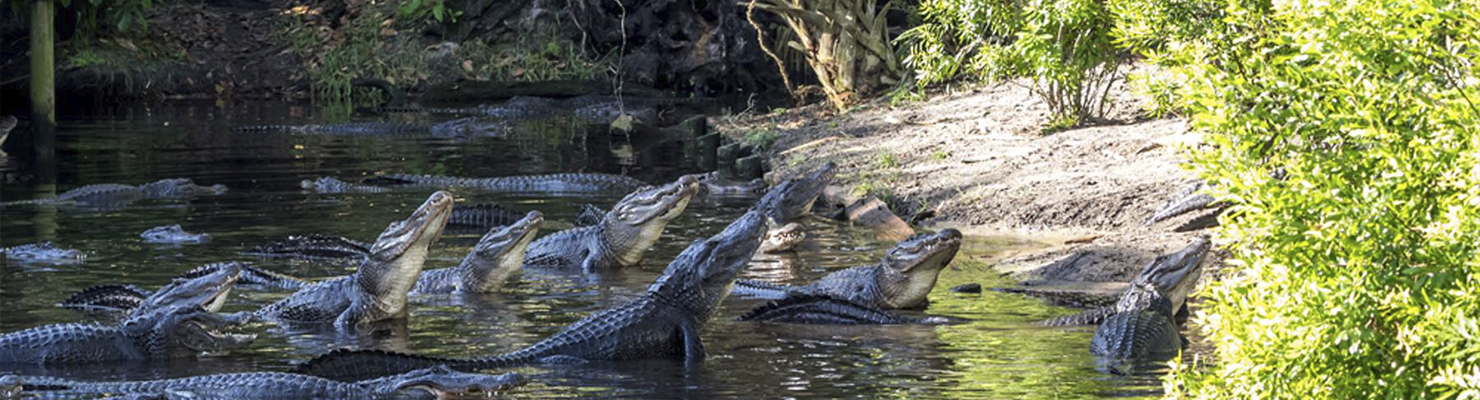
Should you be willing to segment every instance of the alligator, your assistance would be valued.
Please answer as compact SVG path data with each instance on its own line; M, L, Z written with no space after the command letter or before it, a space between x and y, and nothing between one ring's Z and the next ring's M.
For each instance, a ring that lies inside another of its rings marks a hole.
M605 214L597 225L572 228L539 239L529 246L525 260L527 267L546 269L565 269L577 267L586 272L633 266L639 263L651 246L659 239L667 224L681 214L697 191L697 182L693 176L685 176L667 185L643 188L625 196Z
M771 192L781 191L786 195L766 198L771 204L762 204L762 208L767 210L768 215L776 224L781 225L793 222L798 222L802 216L810 212L812 207L832 178L837 164L828 162L805 177L785 181L773 188Z
M766 192L767 187L764 180L758 178L750 181L737 181L725 178L717 171L698 175L701 186L700 196L758 196Z
M300 182L300 186L306 190L319 193L389 193L392 189L386 187L362 184L351 183L332 177L320 177L315 179L306 179Z
M478 203L455 206L453 212L448 221L449 229L456 228L478 229L483 230L515 224L525 218L527 214L496 203Z
M492 117L506 119L531 119L551 115L557 113L564 108L559 100L549 98L529 96L515 96L499 104L485 104L472 107L451 108L443 107L418 107L412 106L390 107L382 107L377 110L386 113L416 113Z
M70 204L94 207L105 207L125 205L141 199L190 197L205 194L221 194L227 190L224 185L203 186L197 185L189 179L181 178L161 180L137 186L121 184L99 184L89 185L67 191L56 197L0 203L0 205L45 204Z
M505 123L470 117L457 119L431 124L400 122L362 122L331 124L285 125L256 125L235 127L236 132L268 132L355 135L429 134L434 137L448 138L505 137L511 132L511 127Z
M335 350L299 366L298 372L344 381L350 381L442 364L459 369L488 369L535 363L573 363L591 360L628 360L658 358L677 358L693 363L702 361L706 354L700 332L717 311L721 302L727 297L738 273L749 263L766 228L765 219L757 209L752 209L714 236L695 241L676 257L641 297L583 318L553 335L527 347L501 355L473 358L445 358L372 350Z
M180 224L168 226L162 226L151 228L145 231L140 235L145 243L192 244L196 244L208 242L211 237L207 234L192 234L184 231Z
M528 194L532 193L555 194L616 194L632 192L649 185L639 180L625 176L597 173L564 173L483 178L467 178L443 176L401 174L397 173L368 178L365 183L385 186L398 187L447 189L467 189L490 192Z
M1112 372L1130 373L1135 361L1160 356L1173 355L1181 351L1185 344L1185 340L1178 331L1178 327L1173 321L1176 306L1171 298L1165 296L1153 282L1147 281L1134 282L1116 306L1117 312L1106 317L1097 328L1090 344L1090 352L1105 359Z
M1144 267L1140 273L1132 280L1132 288L1123 294L1115 305L1097 308L1072 315L1053 318L1040 322L1040 325L1049 326L1099 325L1109 316L1130 310L1124 308L1125 299L1136 292L1135 286L1139 283L1149 283L1155 286L1158 292L1171 301L1174 310L1180 310L1184 307L1185 299L1201 274L1201 263L1212 245L1205 235L1197 239L1186 247L1176 253L1158 256Z
M432 399L463 398L495 396L526 383L524 377L513 372L496 375L472 374L455 371L442 365L381 378L348 383L299 374L276 372L231 373L146 381L92 382L48 377L8 375L0 378L0 383L13 387L13 396L0 398L17 398L24 394L27 398L64 399L110 395L154 396L149 398L273 400L314 399L319 400Z
M131 313L137 314L137 309L142 305L179 305L179 299L195 300L209 311L219 311L230 288L235 286L248 285L279 289L295 290L310 283L299 279L265 270L251 265L233 262L207 264L197 267L175 278L168 284L157 291L149 291L133 285L110 284L94 286L74 294L60 304L64 307L84 311Z
M1204 193L1210 186L1204 181L1196 181L1190 185L1170 200L1160 209L1143 221L1142 225L1150 225L1190 212L1211 207L1219 209L1212 214L1211 224L1205 220L1197 222L1205 227L1217 225L1216 218L1228 204L1223 202L1219 202L1211 195ZM1179 232L1189 230L1178 228Z
M362 259L368 256L370 252L370 244L346 238L319 234L291 235L283 240L262 244L245 252L249 254L266 257L287 257L312 260L331 260Z
M841 298L827 295L809 294L800 294L769 302L736 318L737 321L801 324L862 325L887 324L934 324L946 321L938 317L914 318L906 317L887 310Z
M51 263L60 264L81 262L86 258L86 254L78 250L61 248L50 242L41 242L39 243L26 244L5 248L0 248L0 258L13 261L28 263Z
M579 226L594 226L600 224L605 217L606 211L592 204L584 203L579 206L579 210L575 219L572 225Z
M871 307L887 309L919 308L926 304L928 295L935 285L939 273L954 257L960 247L962 236L958 230L947 229L933 234L917 234L901 242L888 252L879 263L845 269L828 274L821 279L805 286L789 286L749 280L741 280L736 283L736 293L771 299L779 299L796 295L824 295L844 299Z
M515 96L500 104L488 104L471 107L453 108L418 107L382 107L378 111L390 113L417 113L491 117L504 120L515 119L529 119L564 116L574 116L590 123L609 123L621 116L628 115L640 121L656 121L659 114L659 106L690 102L690 99L660 99L624 98L602 95L589 95L565 99L556 99L528 96Z
M128 318L134 318L166 308L195 305L211 312L219 311L224 304L228 294L241 275L242 269L239 263L217 263L195 268L184 276L176 278L156 291L151 292L132 285L105 285L88 288L61 302L62 307L91 311L129 311Z
M528 248L543 221L543 215L537 211L531 211L523 219L502 228L494 228L484 235L457 267L425 271L411 289L412 294L447 293L485 293L494 291L503 286L511 275L520 271Z
M153 360L192 357L199 353L239 349L245 347L255 339L255 335L221 334L218 329L242 324L250 320L250 316L243 313L224 315L212 313L197 305L164 308L127 319L113 327L93 324L59 324L42 326L0 335L0 364L21 364L48 365Z
M256 312L257 318L291 324L308 323L333 323L335 327L343 331L351 331L364 323L405 317L407 313L406 301L408 293L421 274L429 247L442 233L453 206L453 196L440 191L432 194L408 219L390 224L369 249L369 253L354 274L319 282L301 289L291 295Z

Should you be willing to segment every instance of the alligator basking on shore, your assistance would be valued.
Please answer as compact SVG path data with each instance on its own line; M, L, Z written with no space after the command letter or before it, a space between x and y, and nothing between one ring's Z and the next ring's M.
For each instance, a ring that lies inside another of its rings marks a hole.
M86 254L78 250L61 248L50 242L39 242L41 243L24 244L6 248L0 248L0 259L28 263L54 263L59 264L81 262L86 258Z
M224 185L203 186L197 185L189 179L181 178L161 180L137 186L121 184L101 184L89 185L67 191L56 197L0 203L0 206L34 204L65 204L104 208L126 205L141 199L193 197L199 195L224 193L227 189Z
M255 335L221 334L218 329L241 324L251 320L250 316L241 313L226 315L212 313L197 305L164 308L127 319L115 326L88 324L59 324L42 326L0 335L0 364L20 364L49 365L151 360L192 357L200 353L243 348L255 339Z
M1155 285L1160 293L1172 301L1175 311L1183 308L1187 296L1201 275L1201 263L1212 245L1206 237L1200 237L1183 249L1175 253L1158 256L1144 267L1132 281L1133 286L1139 282L1148 282ZM1116 308L1121 306L1119 301L1114 305L1096 308L1072 315L1044 320L1039 325L1056 326L1095 325L1100 323L1109 316L1126 310ZM1122 301L1129 291L1121 296Z
M498 368L533 363L567 363L588 360L625 360L659 358L678 358L693 362L701 361L706 355L700 332L717 311L721 302L727 297L737 275L749 262L766 228L765 219L758 210L752 209L714 236L696 241L675 258L643 296L618 306L590 315L547 338L522 349L496 356L473 358L444 358L371 350L348 351L336 350L299 366L299 372L344 381L352 381L441 364L460 369Z
M439 366L376 379L345 383L306 375L276 372L231 373L146 381L90 382L49 377L8 375L0 378L0 385L15 386L12 398L69 399L109 395L140 396L132 398L266 400L374 400L378 399L423 400L496 396L526 382L517 372L494 375L463 373Z
M917 308L925 305L928 295L935 285L939 272L947 266L960 248L962 236L958 230L947 229L933 234L919 234L900 242L877 264L850 268L834 272L813 283L803 286L788 286L750 280L741 280L736 283L735 293L765 298L778 299L798 295L819 295L844 299L870 307L889 309Z
M261 309L255 314L258 318L293 324L310 324L333 323L336 328L347 331L369 322L405 317L407 313L407 295L421 274L430 245L439 237L452 210L453 199L450 194L440 191L433 194L409 218L391 224L369 248L369 255L361 263L356 273L349 276L322 281L303 288L288 297Z
M405 135L428 134L433 137L450 138L494 137L506 137L513 129L506 123L469 117L429 124L402 122L362 122L330 124L284 125L256 125L235 127L236 132L270 132L345 135Z
M634 266L640 261L659 238L669 222L681 214L697 191L697 182L693 176L685 176L667 185L643 188L625 196L595 225L572 228L539 239L529 246L525 261L526 267L546 269L579 269L586 272Z

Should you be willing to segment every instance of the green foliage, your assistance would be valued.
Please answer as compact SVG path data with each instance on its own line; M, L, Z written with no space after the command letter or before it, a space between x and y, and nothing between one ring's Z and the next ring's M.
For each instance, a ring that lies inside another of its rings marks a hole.
M894 6L892 1L880 2L876 0L751 0L748 5L770 12L779 18L791 32L788 40L780 44L801 52L814 73L824 93L838 111L845 111L863 95L869 95L885 87L896 85L901 79L903 72L894 49L890 44L887 22L888 11Z
M895 155L886 153L883 153L878 158L878 166L883 169L891 169L899 167L900 163Z
M1167 384L1169 397L1247 399L1480 398L1480 129L1480 63L1480 5L1473 1L1414 0L1355 0L1344 2L1267 2L1229 0L1222 6L1226 16L1200 40L1169 48L1168 56L1180 61L1175 72L1188 78L1180 93L1193 125L1207 133L1208 149L1194 154L1194 166L1215 185L1216 196L1235 204L1219 231L1231 254L1227 276L1202 292L1206 300L1194 320L1214 346L1214 363L1178 364Z
M397 8L398 13L401 18L430 23L456 22L457 17L462 16L462 11L453 9L448 0L404 0Z
M747 144L755 147L759 149L769 148L775 141L779 139L780 135L775 129L761 128L752 130L746 133L743 140Z
M962 74L992 79L1020 76L1031 78L1033 93L1046 102L1056 124L1076 125L1086 117L1101 117L1105 113L1110 86L1118 79L1122 56L1111 35L1114 19L1105 2L1094 0L924 0L918 11L926 22L906 32L900 39L907 49L905 65L915 70L918 84L924 85L953 79Z
M147 29L147 20L144 12L155 5L156 0L56 0L55 3L60 7L55 10L59 18L64 12L75 15L74 34L83 38L93 38L107 35L120 36L135 34ZM18 18L29 19L31 1L12 0L8 1L10 12Z

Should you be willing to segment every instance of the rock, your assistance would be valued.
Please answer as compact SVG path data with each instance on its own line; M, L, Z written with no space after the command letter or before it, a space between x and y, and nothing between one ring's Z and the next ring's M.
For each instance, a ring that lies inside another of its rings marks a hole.
M982 293L982 286L977 283L969 283L950 288L949 290L954 292L963 293Z

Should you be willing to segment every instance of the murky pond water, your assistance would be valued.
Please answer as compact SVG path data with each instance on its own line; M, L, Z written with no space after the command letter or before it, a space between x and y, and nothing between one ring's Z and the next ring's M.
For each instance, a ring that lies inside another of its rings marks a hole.
M349 177L385 172L486 176L575 171L628 174L650 182L663 182L692 171L680 142L654 135L618 135L554 120L522 125L508 138L451 139L240 133L232 125L326 120L309 108L279 103L239 104L226 109L202 102L108 109L64 117L57 141L56 185L6 184L0 187L0 201L26 199L98 182L140 183L168 177L187 177L204 184L223 183L232 189L225 195L183 200L141 202L125 209L104 211L32 206L0 208L0 247L45 240L87 252L86 263L60 266L0 264L0 331L7 332L43 324L88 321L88 316L54 306L72 292L101 283L130 283L153 288L193 266L236 259L299 276L322 277L351 273L354 266L252 258L241 253L247 247L291 234L322 233L368 240L423 202L427 192L328 195L302 192L299 180L325 175ZM731 321L760 302L733 296L703 334L710 357L698 367L668 360L519 368L532 382L511 394L523 398L592 397L673 398L1088 398L1154 396L1160 389L1157 370L1130 377L1107 374L1087 351L1093 328L1047 329L1032 325L1036 320L1072 312L1029 297L1005 293L959 294L945 289L973 281L989 287L1010 285L983 261L1000 252L1035 245L1025 238L972 238L941 278L926 313L970 320L963 324L862 327L771 325ZM535 342L589 313L638 296L676 253L694 240L717 232L746 208L747 204L696 202L676 221L640 267L584 278L531 275L499 294L472 297L430 296L414 298L410 320L368 336L344 337L326 333L285 331L266 323L247 328L260 337L249 351L165 363L78 368L21 369L0 365L0 372L49 373L88 379L138 379L253 370L281 370L335 347L373 347L453 356L495 353ZM795 255L757 258L744 276L792 283L810 281L836 269L875 262L893 244L876 240L870 231L818 218L807 222L809 239ZM493 202L546 213L546 234L569 226L581 202L608 206L620 196L586 197L499 196L462 191L458 201ZM139 233L151 227L179 223L189 232L212 234L213 240L203 245L164 246L141 243ZM455 266L482 232L451 231L434 247L426 268ZM287 294L242 288L235 291L225 311L253 310Z

